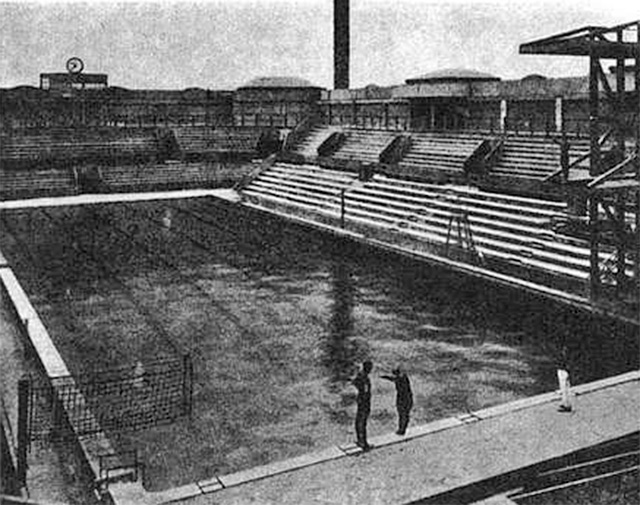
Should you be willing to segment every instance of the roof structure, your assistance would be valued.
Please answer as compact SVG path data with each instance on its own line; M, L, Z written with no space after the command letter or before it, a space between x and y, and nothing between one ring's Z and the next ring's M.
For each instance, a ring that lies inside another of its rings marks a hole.
M298 77L284 76L272 76L268 77L258 77L239 87L238 89L257 88L263 89L266 88L319 88L319 87L304 79Z
M471 69L457 68L451 68L447 69L443 69L427 73L421 76L407 79L405 84L416 84L436 82L475 81L498 81L500 78L490 74Z

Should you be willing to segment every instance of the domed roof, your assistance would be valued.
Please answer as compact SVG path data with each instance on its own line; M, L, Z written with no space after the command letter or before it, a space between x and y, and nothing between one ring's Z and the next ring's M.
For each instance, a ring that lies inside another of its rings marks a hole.
M525 81L537 81L546 80L547 78L546 76L539 74L530 74L525 76L520 80Z
M272 76L270 77L260 77L253 79L239 88L239 89L246 88L318 88L307 80L298 77L282 76Z
M414 78L410 78L406 80L406 84L412 84L449 81L493 81L500 80L500 78L490 74L470 69L456 68L452 68L450 69L443 69L428 73Z

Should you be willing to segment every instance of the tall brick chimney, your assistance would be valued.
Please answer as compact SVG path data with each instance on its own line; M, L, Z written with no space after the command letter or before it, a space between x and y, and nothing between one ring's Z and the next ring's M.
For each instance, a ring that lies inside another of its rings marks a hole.
M350 46L349 0L334 0L334 89L349 89L349 70Z

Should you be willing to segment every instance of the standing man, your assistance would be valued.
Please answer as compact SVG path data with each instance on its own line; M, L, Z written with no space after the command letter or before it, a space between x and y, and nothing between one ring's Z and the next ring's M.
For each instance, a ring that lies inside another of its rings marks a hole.
M367 436L366 427L371 408L371 383L369 377L369 373L371 372L373 365L371 361L368 360L363 362L361 371L356 376L352 382L357 389L357 409L355 423L355 427L357 438L357 445L366 451L371 448L367 441Z
M382 378L394 382L396 389L396 405L398 413L398 430L396 433L403 436L406 432L410 417L410 412L413 405L413 397L409 378L405 372L401 367L397 367L392 371L393 375L383 375Z
M560 352L557 368L557 373L561 398L561 402L558 411L567 413L572 412L573 408L572 407L569 370L569 355L567 347L563 346Z

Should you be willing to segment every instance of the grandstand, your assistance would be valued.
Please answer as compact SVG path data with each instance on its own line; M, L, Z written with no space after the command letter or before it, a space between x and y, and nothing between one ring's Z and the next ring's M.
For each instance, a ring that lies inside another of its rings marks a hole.
M276 163L251 182L242 192L250 203L298 215L311 216L323 222L340 223L342 207L347 228L361 229L375 237L377 231L389 232L395 240L419 249L424 249L448 256L447 245L453 250L467 249L469 261L489 265L498 271L514 272L526 279L536 278L548 286L571 285L579 293L583 292L589 275L589 243L552 231L553 222L567 213L567 205L561 202L491 193L469 187L414 182L378 174L366 182L359 181L356 174L350 175L309 165L293 165L286 163ZM466 225L471 233L472 242L460 241L457 227ZM612 254L610 250L602 252L603 258ZM458 221L462 215L465 222Z

